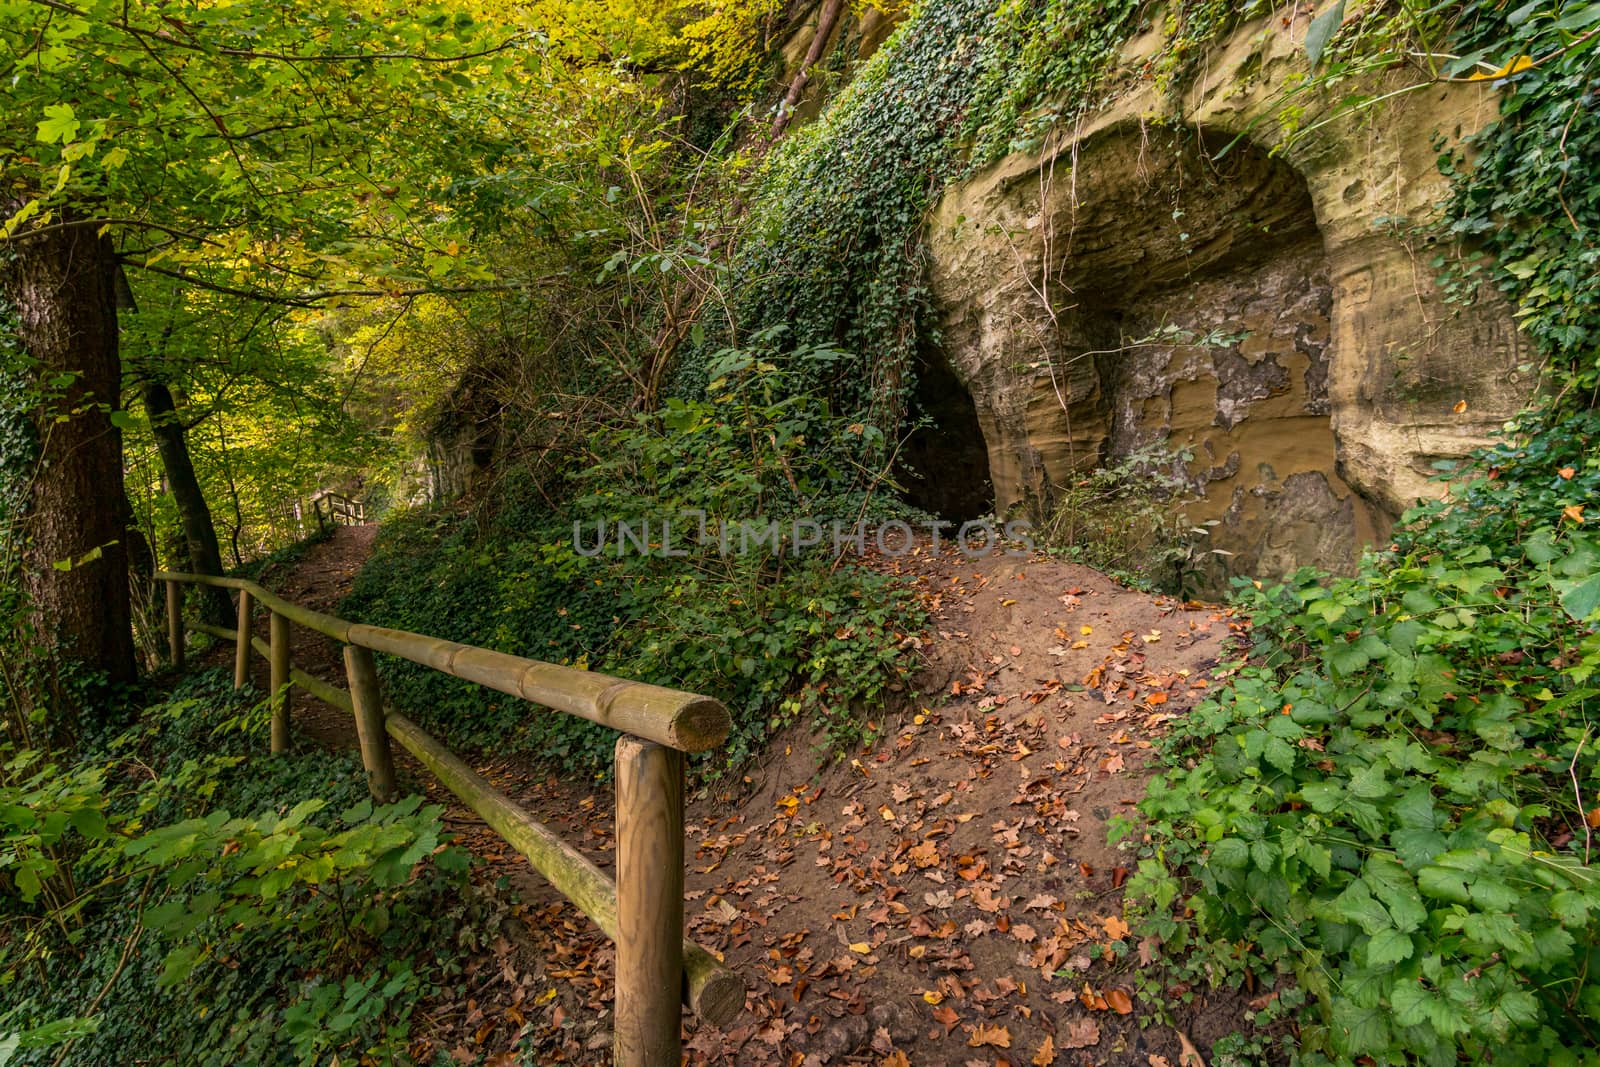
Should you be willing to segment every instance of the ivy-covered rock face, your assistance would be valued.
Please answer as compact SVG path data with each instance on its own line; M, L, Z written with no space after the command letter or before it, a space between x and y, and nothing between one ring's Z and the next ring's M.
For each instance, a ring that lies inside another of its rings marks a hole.
M1407 96L1372 114L1341 117L1278 151L1282 99L1306 70L1303 16L1245 22L1212 44L1207 72L1180 93L1165 85L1146 56L1162 54L1162 26L1151 26L1124 55L1116 99L1088 110L1037 149L1011 155L947 190L929 225L931 283L947 354L974 398L987 442L997 504L1052 509L1054 486L1160 439L1190 455L1182 473L1204 497L1188 514L1214 525L1207 586L1218 591L1232 574L1274 578L1309 563L1347 574L1411 501L1438 493L1426 483L1438 461L1466 456L1520 408L1532 383L1517 370L1530 357L1506 303L1494 297L1452 307L1437 286L1416 226L1434 221L1448 185L1438 170L1436 136L1456 138L1493 116L1494 95L1486 82ZM1337 98L1307 103L1305 127L1330 116Z

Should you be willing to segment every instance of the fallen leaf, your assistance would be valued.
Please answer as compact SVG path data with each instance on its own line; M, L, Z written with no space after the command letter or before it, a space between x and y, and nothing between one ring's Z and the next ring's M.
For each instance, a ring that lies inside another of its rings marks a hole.
M1569 505L1563 508L1562 514L1567 518L1577 523L1582 523L1584 520L1583 514L1584 510L1584 505Z
M1053 1067L1057 1059L1053 1038L1047 1035L1032 1059L1030 1063L1036 1067Z
M932 1015L935 1021L944 1026L945 1034L947 1037L959 1022L959 1016L955 1010L948 1005L944 1005L935 1009Z
M1558 470L1558 476L1564 480L1569 480L1573 478L1575 474L1575 468L1568 466Z
M852 943L848 946L851 951L860 954L866 954L871 951L871 947L869 943L865 942Z
M1468 408L1468 403L1464 400L1458 400L1452 408L1453 413L1457 414L1461 414L1466 412Z
M1119 1014L1124 1015L1132 1014L1133 1008L1132 1000L1128 993L1119 989L1111 989L1105 992L1105 999L1112 1009Z
M1081 1017L1068 1024L1062 1036L1062 1047L1069 1049L1091 1048L1101 1041L1100 1029L1097 1022L1087 1017Z
M1009 1048L1011 1044L1011 1038L1008 1028L1002 1025L980 1023L973 1027L968 1042L968 1047L976 1048L981 1047Z
M1093 631L1092 626L1086 625L1082 625L1080 628L1080 634L1084 636L1092 635Z
M1102 924L1108 937L1112 940L1123 940L1129 933L1132 928L1119 916L1109 916L1103 920Z
M1180 1042L1181 1050L1179 1060L1179 1067L1207 1067L1206 1063L1198 1050L1185 1032L1176 1030Z

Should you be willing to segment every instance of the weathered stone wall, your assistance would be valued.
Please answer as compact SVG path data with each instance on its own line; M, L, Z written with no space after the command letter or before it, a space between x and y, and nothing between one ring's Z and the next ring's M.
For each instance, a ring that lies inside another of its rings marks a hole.
M1276 106L1291 77L1305 72L1303 7L1286 9L1242 28L1216 48L1172 119L1173 102L1137 78L1119 101L1032 155L1009 157L948 192L930 224L933 286L943 313L945 356L977 406L998 509L1022 503L1048 512L1056 488L1084 468L1122 457L1160 438L1193 454L1183 473L1204 498L1190 516L1214 520L1215 585L1230 573L1276 576L1309 562L1342 571L1415 499L1437 491L1427 480L1437 459L1464 455L1521 405L1529 385L1515 371L1525 356L1504 302L1489 292L1470 305L1446 303L1433 286L1435 249L1410 236L1448 190L1437 169L1436 135L1455 141L1493 115L1494 99L1485 87L1442 86L1401 96L1363 115L1338 117L1274 156ZM1320 122L1331 102L1306 97L1305 125ZM1146 38L1130 44L1126 61L1137 67L1156 42Z

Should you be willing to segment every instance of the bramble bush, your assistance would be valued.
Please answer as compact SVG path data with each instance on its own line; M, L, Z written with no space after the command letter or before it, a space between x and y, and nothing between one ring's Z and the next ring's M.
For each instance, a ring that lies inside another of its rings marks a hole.
M1600 418L1485 454L1488 471L1456 489L1455 499L1414 510L1391 551L1370 555L1358 576L1324 584L1314 571L1261 591L1244 582L1240 606L1253 617L1253 648L1229 687L1176 723L1163 758L1168 765L1141 806L1156 846L1129 887L1150 906L1147 928L1174 950L1193 947L1213 980L1240 981L1246 970L1269 987L1288 974L1322 1005L1322 1020L1302 1027L1299 1045L1306 1060L1454 1063L1461 1053L1505 1063L1575 1062L1600 1027L1600 991L1589 978L1600 962L1600 882L1592 872L1591 811L1600 811L1600 690L1593 675L1600 666L1600 538L1569 517L1574 503L1600 492Z
M1533 409L1505 427L1502 440L1449 473L1448 495L1406 513L1388 550L1370 553L1356 576L1337 580L1306 570L1271 588L1240 584L1239 606L1252 617L1251 645L1228 686L1176 724L1162 754L1166 769L1143 800L1148 849L1128 890L1145 910L1144 932L1161 938L1184 975L1237 986L1249 978L1279 992L1258 1023L1299 1015L1299 1063L1589 1064L1600 1039L1600 881L1593 868L1600 814L1600 537L1587 510L1600 495L1600 413L1595 412L1600 314L1592 286L1600 195L1569 177L1600 158L1600 123L1593 108L1600 4L1535 2L1520 6L1472 2L1453 12L1450 75L1488 66L1501 74L1500 118L1474 137L1472 165L1452 153L1440 161L1455 186L1444 225L1488 255L1437 260L1451 294L1466 300L1491 283L1515 300L1521 325L1543 355L1546 388Z

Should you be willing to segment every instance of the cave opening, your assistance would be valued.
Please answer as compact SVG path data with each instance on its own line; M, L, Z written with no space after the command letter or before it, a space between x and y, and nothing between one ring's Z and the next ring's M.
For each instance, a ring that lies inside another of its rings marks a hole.
M908 503L941 518L961 523L994 512L995 494L990 475L988 450L973 398L940 351L920 351L916 364L916 381L908 411L910 425L916 426L901 448L895 471Z

